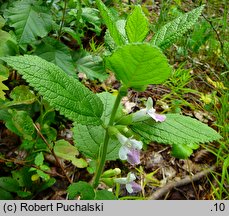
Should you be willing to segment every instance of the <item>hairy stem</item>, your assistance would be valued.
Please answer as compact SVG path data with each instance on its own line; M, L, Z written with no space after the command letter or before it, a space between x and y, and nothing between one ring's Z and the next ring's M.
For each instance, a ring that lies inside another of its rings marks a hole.
M97 187L99 183L100 177L103 171L106 159L108 144L110 138L109 135L108 130L109 126L112 126L114 122L115 116L119 106L121 100L123 95L122 96L122 91L119 91L119 92L116 98L112 111L110 119L107 127L106 128L105 136L104 141L104 142L100 147L99 157L97 167L97 169L94 177L93 186L95 188Z

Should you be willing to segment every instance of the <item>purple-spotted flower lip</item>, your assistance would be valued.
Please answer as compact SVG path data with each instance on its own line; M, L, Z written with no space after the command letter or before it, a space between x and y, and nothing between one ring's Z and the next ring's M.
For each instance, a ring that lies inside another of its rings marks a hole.
M148 117L149 116L155 120L157 122L162 122L166 120L166 117L167 116L156 113L156 111L153 107L153 102L152 98L148 98L146 105L146 108L142 109L137 112L133 114L133 120L134 122L146 120Z
M140 164L140 150L142 149L143 143L134 139L125 137L125 136L120 133L119 133L116 135L119 141L122 145L120 148L119 153L119 158L122 160L127 160L131 165L135 165Z
M134 181L135 179L136 181L136 178L134 174L130 172L130 174L129 172L126 178L116 178L113 180L117 183L121 184L125 184L126 186L127 191L130 193L134 193L138 192L142 190L141 186Z

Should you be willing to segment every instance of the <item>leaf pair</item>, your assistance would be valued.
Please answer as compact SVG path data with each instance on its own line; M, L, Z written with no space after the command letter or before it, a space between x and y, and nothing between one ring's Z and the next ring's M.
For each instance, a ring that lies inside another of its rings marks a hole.
M133 88L137 90L144 90L148 84L157 84L161 83L167 79L170 74L171 70L166 58L162 53L159 48L151 46L150 44L142 43L134 43L137 42L142 42L145 38L149 31L148 26L148 22L142 11L140 6L136 6L132 14L128 16L125 26L126 34L130 43L125 45L125 43L123 39L123 35L116 25L113 17L106 6L99 0L97 0L97 4L106 24L110 34L116 44L120 46L114 51L112 55L106 58L106 67L115 73L116 77L128 88Z
M192 11L181 16L165 25L156 33L151 42L152 43L146 44L142 43L145 39L149 31L149 22L142 11L141 6L135 6L134 9L124 22L125 27L122 25L118 25L121 20L116 21L112 14L101 0L96 0L96 3L112 38L118 47L111 56L106 59L106 67L115 73L116 77L127 87L133 88L137 90L144 90L148 84L159 84L164 82L169 77L171 70L165 57L156 46L164 49L170 46L194 25L201 13L202 12L204 5ZM141 43L139 44L130 44L132 43Z
M116 44L116 45L120 46L112 55L106 58L106 67L115 73L116 77L128 88L134 88L138 90L144 90L148 84L156 84L161 83L167 79L169 75L171 70L169 66L166 58L157 47L152 47L151 45L142 43L136 44L130 44L124 45L128 42L123 38L126 36L129 43L143 42L149 31L149 24L147 19L143 13L140 6L136 6L133 11L128 17L126 22L124 23L125 27L124 29L123 25L123 21L119 28L118 22L114 18L109 10L104 4L101 0L96 0L96 2L104 21L109 31L110 35Z
M109 10L104 4L101 0L96 0L96 3L99 9L105 23L108 29L110 34L117 46L120 46L126 44L126 40L123 40L123 35L127 35L129 43L142 42L146 37L149 32L149 23L147 19L142 11L141 6L138 5L134 7L134 9L130 15L128 15L125 26L125 34L123 34L122 30L119 26ZM203 5L193 10L178 17L172 21L161 27L154 35L150 43L159 47L162 49L166 49L179 39L184 34L195 24L202 12L204 5Z

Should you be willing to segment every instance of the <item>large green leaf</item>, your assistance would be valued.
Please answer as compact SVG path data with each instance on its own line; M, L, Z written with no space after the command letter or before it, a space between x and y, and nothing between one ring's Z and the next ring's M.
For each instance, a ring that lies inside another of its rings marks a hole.
M192 149L197 149L200 143L205 143L220 139L221 137L216 131L204 124L200 122L195 119L177 114L167 114L165 122L158 123L150 119L146 121L135 123L131 126L132 130L136 133L143 137L147 142L151 141L155 141L159 143L170 144L173 146L173 155L180 158L187 158L192 153Z
M74 64L71 56L70 49L62 43L57 40L48 37L48 38L43 39L42 43L38 45L36 51L35 50L34 54L44 59L57 65L58 66L69 75L76 78L76 73Z
M74 121L78 122L82 124L87 124L98 125L102 122L100 118L102 114L103 109L103 105L100 99L88 89L84 86L77 80L69 76L65 73L58 67L52 63L50 63L41 58L34 56L24 55L26 56L9 57L1 58L5 61L11 66L17 70L34 88L40 92L48 102L62 114Z
M82 125L74 123L73 134L74 132L74 140L75 144L79 151L83 153L85 156L96 160L98 158L100 146L103 144L105 135L105 129L101 126L92 126ZM107 153L106 160L116 160L118 157L118 153L121 146L118 140L112 138L109 140Z
M113 71L118 79L122 81L127 87L131 87L137 89L141 88L143 90L143 86L150 84L159 84L165 81L169 77L171 70L166 58L162 53L159 48L150 46L149 44L144 43L140 44L128 44L123 46L119 48L110 56L106 58L106 67Z
M158 46L163 49L167 48L171 45L190 29L196 22L201 14L202 11L204 7L204 5L201 6L185 14L180 16L174 20L168 23L158 30L151 40L152 44Z
M118 30L116 23L116 21L113 16L111 12L110 11L101 0L96 0L96 3L103 19L108 29L111 36L117 45L123 45L124 43L121 33Z
M47 7L41 6L42 1L30 0L24 0L20 1L16 1L14 2L12 7L5 11L4 16L5 18L9 19L9 23L11 27L15 28L15 32L17 36L18 40L20 44L29 43L36 40L37 37L43 37L47 35L48 33L52 28L52 19L50 11Z
M99 154L99 149L102 144L103 144L105 135L105 129L101 126L87 126L78 124L74 124L73 132L74 134L74 141L79 151L81 151L84 155L93 159L97 159ZM112 110L115 100L115 96L107 92L103 92L103 93L98 94L98 96L101 100L103 102L104 108L101 118L104 124L107 125L109 121ZM120 142L119 144L118 140L112 138L112 139L109 140L107 154L106 159L109 160L114 160L118 158L118 153L120 146ZM121 105L118 109L117 116L119 116L122 114Z
M147 19L142 11L141 6L135 6L135 7L132 13L128 16L126 24L126 32L128 36L129 42L141 42L144 40L148 33L149 29L149 24Z

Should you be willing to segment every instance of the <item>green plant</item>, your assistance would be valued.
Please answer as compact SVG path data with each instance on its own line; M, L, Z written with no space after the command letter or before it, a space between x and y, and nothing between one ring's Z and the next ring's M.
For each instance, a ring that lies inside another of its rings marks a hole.
M209 145L211 146L204 146L205 149L213 154L217 159L217 164L221 168L216 172L212 172L213 178L209 180L211 186L212 194L211 194L213 198L219 200L224 199L228 199L229 195L227 187L229 180L228 169L229 165L228 160L229 147L228 142L228 127L229 127L227 118L228 112L228 97L229 95L227 89L223 84L227 85L227 80L221 79L225 82L216 82L212 80L208 77L207 79L210 84L215 87L213 92L210 95L210 101L204 105L205 110L209 111L210 110L214 110L213 114L216 118L215 124L219 129L220 134L225 138L219 142L219 146Z
M195 24L203 9L203 6L200 7L195 9L190 12L180 16L173 21L168 23L158 30L152 39L152 44L154 44L158 46L162 49L164 49L168 47L174 43L177 39L178 38L184 34L189 29Z
M9 19L9 25L14 28L15 28L15 31L19 45L24 46L22 45L27 44L34 41L39 37L43 37L47 35L52 28L53 23L51 15L49 9L43 5L41 1L36 1L25 0L21 1L17 1L13 3L13 6L6 10L5 9L4 16L5 18ZM39 25L39 28L35 27Z
M179 69L174 70L169 78L165 83L165 87L166 85L170 90L170 92L163 97L161 101L167 103L169 103L169 107L173 112L178 113L180 112L180 108L182 105L185 106L195 109L195 106L191 103L189 103L186 99L189 95L190 94L198 95L200 93L196 90L192 89L188 87L188 84L193 80L193 76L191 74L189 70L182 69L183 65L182 65L177 68Z
M110 52L104 56L105 67L113 72L117 79L121 82L121 86L116 97L107 92L94 94L76 79L68 75L59 67L37 56L28 55L20 56L0 57L10 66L17 70L23 77L36 90L58 111L74 122L74 135L75 145L79 151L96 162L95 172L92 185L81 181L71 184L68 189L70 200L80 194L84 199L97 199L104 196L114 199L113 195L109 192L101 191L94 192L93 188L97 188L104 169L106 160L114 160L119 158L135 165L140 163L139 156L143 143L147 144L151 141L172 145L172 154L179 158L186 158L190 156L193 150L198 148L200 143L210 142L222 138L218 133L206 125L194 119L176 114L161 115L156 113L151 98L147 100L146 108L128 115L122 112L121 101L130 87L138 91L144 91L149 84L160 84L167 80L171 73L171 67L161 50L169 46L189 29L197 20L204 6L202 6L186 14L167 24L157 32L150 43L144 42L149 30L149 23L142 11L140 6L135 6L132 12L125 21L115 19L110 11L101 1L97 0L96 3L108 30L107 34L110 41ZM46 149L63 158L77 164L74 158L77 153L76 149L61 141L57 141L54 146L50 145ZM22 111L18 112L19 117L23 115L26 123L18 134L26 140L32 140L34 132L33 120ZM125 179L117 180L116 183L125 184L129 192L139 191L139 187L134 181L136 177L130 172ZM44 171L42 155L38 153L35 163L42 172L34 169L41 178L45 178ZM66 147L73 152L72 156L60 149ZM53 142L47 135L48 142ZM140 23L142 28L137 28ZM14 125L17 130L21 129Z

